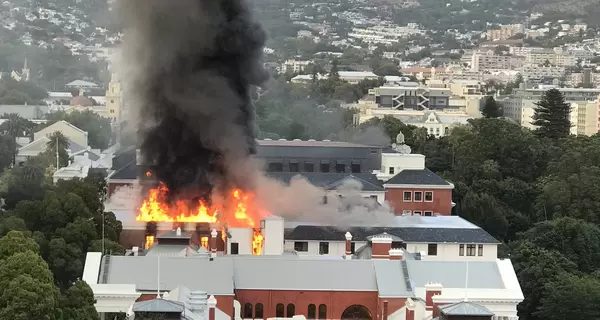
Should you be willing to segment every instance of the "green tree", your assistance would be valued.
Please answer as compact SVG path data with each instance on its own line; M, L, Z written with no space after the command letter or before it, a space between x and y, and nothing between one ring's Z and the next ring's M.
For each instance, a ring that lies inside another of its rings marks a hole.
M565 102L564 97L558 89L551 89L544 93L541 100L535 104L533 119L532 125L537 126L537 132L540 136L554 139L563 138L569 135L571 126L570 117L571 105Z
M536 314L540 319L549 320L563 320L565 319L574 320L600 319L600 309L597 302L600 301L600 279L596 276L578 276L567 273L564 273L551 282L545 284L543 296L539 310Z
M4 236L0 238L0 261L3 261L13 255L19 253L24 253L30 251L35 253L39 253L39 245L32 239L26 236L22 232L16 231L10 231Z
M0 266L0 285L3 287L7 285L11 280L20 275L28 275L43 283L53 283L53 277L46 263L39 254L29 250L28 251L16 253L3 260Z
M524 295L524 300L518 306L518 315L524 319L539 320L545 319L537 317L537 311L541 306L545 285L554 281L565 272L576 270L577 266L558 252L543 249L527 241L516 243L511 255L512 262Z
M92 320L97 320L99 317L94 305L96 301L92 290L86 282L82 281L76 281L66 292L60 301L60 305L62 313L62 320L77 320L81 319Z
M46 146L48 153L53 153L58 156L58 165L57 169L64 166L68 165L68 155L67 150L69 147L70 143L67 137L60 131L55 131L48 137L49 141L47 142Z
M0 124L0 132L11 137L13 141L12 148L12 154L13 158L12 162L14 166L16 164L17 146L16 142L18 137L24 137L29 135L31 130L34 128L34 124L27 120L21 117L17 114L13 113L14 114L5 114L1 117L8 120Z
M11 215L4 217L0 219L0 237L1 237L7 234L8 232L13 231L27 231L27 228L24 220L18 217Z
M339 81L339 70L338 63L339 63L337 59L332 60L332 64L329 75L329 79L333 81Z
M52 293L56 290L52 283L41 282L30 275L19 275L12 279L3 289L0 298L0 320L25 320L36 319L51 320L55 319L55 311L57 304L56 295Z
M492 96L491 96L486 99L486 100L484 105L482 109L482 115L486 118L497 118L502 116L502 111L499 104L498 104Z
M64 112L56 112L45 115L49 122L47 126L57 121L63 120L88 133L89 144L92 148L105 149L110 145L112 138L112 128L110 119L102 117L90 110L84 111L72 111L68 113Z

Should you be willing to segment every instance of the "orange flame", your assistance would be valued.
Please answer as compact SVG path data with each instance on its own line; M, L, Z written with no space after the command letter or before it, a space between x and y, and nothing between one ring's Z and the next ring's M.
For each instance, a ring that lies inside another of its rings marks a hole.
M150 171L148 171L144 174L148 177L151 177L152 175Z
M136 219L137 221L152 222L173 222L196 223L212 223L221 222L230 225L237 225L246 227L254 227L256 223L250 213L258 212L255 207L254 202L253 195L249 193L245 193L239 189L232 190L226 205L220 204L209 206L202 200L198 201L197 206L192 206L184 201L177 201L172 205L167 204L164 200L168 191L167 187L161 184L160 186L149 190L147 198L143 201Z
M253 233L252 246L252 254L255 255L260 255L262 252L263 247L264 237L259 229L254 229Z
M145 241L146 239L145 244L145 249L147 249L151 246L152 246L155 240L155 236L147 235Z

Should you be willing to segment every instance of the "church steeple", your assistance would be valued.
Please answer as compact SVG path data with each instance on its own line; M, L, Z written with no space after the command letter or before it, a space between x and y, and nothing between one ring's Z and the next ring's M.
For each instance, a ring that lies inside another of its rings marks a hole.
M108 111L108 115L114 123L119 123L121 115L122 102L121 91L121 86L115 74L112 74L106 94L107 101L106 106Z

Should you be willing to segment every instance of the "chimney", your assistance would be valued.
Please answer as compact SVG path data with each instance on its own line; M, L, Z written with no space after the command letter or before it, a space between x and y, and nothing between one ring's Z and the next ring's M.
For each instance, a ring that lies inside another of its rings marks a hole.
M383 302L383 315L382 320L387 320L388 318L388 302L389 301L385 300Z
M345 237L346 240L345 245L345 259L349 260L352 259L352 254L351 245L352 235L350 232L346 232Z
M389 252L391 248L392 241L392 237L388 234L384 232L383 234L373 236L371 239L372 249L372 259L389 259Z
M409 297L406 301L406 316L405 320L415 320L415 305L414 301L410 298Z
M209 319L207 320L215 320L215 311L217 303L217 301L213 294L211 295L208 300L207 303L209 310L208 309L209 315Z
M392 260L403 260L403 253L404 253L402 249L390 249L389 252L389 259Z
M210 251L210 255L211 259L214 259L216 257L217 251L216 245L217 233L216 229L213 228L210 234L211 236L209 243Z
M138 246L134 246L133 248L132 246L132 252L134 256L138 256L139 254L139 248Z
M426 310L429 311L433 311L434 307L433 300L433 296L440 295L441 295L442 290L443 286L439 283L428 283L425 285L426 301Z
M176 235L179 236L183 235L182 234L182 232L181 227L177 227L176 231Z

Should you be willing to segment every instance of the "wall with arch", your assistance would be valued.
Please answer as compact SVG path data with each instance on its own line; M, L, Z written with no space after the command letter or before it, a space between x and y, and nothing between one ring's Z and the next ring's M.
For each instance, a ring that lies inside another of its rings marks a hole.
M378 295L377 291L369 292L309 291L273 290L256 290L236 289L236 299L241 303L241 314L244 319L250 318L259 319L263 319L275 317L290 317L294 315L303 315L308 319L340 319L343 313L349 306L356 305L362 305L368 309L373 319L376 319L378 315Z

